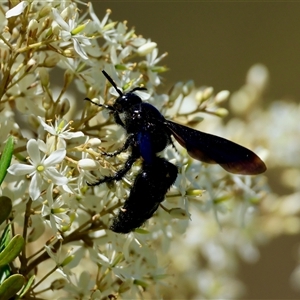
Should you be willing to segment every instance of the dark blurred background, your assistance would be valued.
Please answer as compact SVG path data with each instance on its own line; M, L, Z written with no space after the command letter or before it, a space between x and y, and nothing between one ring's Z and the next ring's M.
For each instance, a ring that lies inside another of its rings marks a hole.
M265 97L269 101L280 99L285 99L299 102L300 96L299 82L300 76L300 2L282 1L254 1L250 2L242 1L226 2L207 1L189 2L163 2L149 1L145 2L109 1L92 1L99 18L103 17L107 8L112 10L111 20L117 21L128 20L128 28L135 27L136 33L157 42L160 53L168 52L169 56L160 63L169 66L170 71L164 74L164 82L166 89L176 82L194 79L196 86L206 85L213 86L216 92L225 89L236 91L244 84L246 73L251 66L256 63L263 63L269 70L271 79L268 92ZM296 250L299 245L299 236L294 236L277 239L261 249L261 259L254 265L242 264L240 276L248 288L246 299L300 299L300 294L292 290L289 284L289 277L297 262Z
M226 2L228 1L170 2L142 1L138 2L118 1L108 2L92 1L100 17L104 15L104 10L108 8L112 9L112 20L128 20L128 28L135 27L136 33L157 42L160 52L169 52L168 57L162 62L172 70L164 75L166 79L165 84L169 85L180 80L194 79L197 85L212 85L216 91L222 89L237 90L244 82L246 71L255 63L263 63L268 67L271 75L271 86L268 96L273 99L285 96L300 99L300 93L299 87L300 69L300 2L284 1L260 1L247 2L243 1Z

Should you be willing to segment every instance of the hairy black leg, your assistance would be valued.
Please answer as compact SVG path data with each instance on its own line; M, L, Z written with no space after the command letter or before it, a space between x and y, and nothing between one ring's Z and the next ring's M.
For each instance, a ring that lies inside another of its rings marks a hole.
M129 135L126 140L123 146L119 149L115 151L110 153L106 152L102 152L102 154L107 156L112 157L117 155L127 150L129 147L130 146L134 144L134 137L133 135Z
M122 121L117 111L114 111L113 113L114 119L116 123L124 128L125 128L125 125Z
M95 186L105 182L110 182L115 180L118 181L122 179L125 175L131 168L133 164L140 156L139 152L134 150L125 163L123 168L117 171L114 176L106 176L99 180L93 183L86 183L90 186Z

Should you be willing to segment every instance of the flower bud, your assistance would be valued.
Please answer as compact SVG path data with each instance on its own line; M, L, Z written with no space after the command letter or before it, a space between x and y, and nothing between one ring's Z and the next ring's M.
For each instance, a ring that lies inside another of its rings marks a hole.
M137 51L137 53L141 56L145 56L153 51L157 46L158 45L154 42L148 42L138 48Z
M25 72L27 73L32 72L37 68L37 64L38 65L36 60L32 58L30 59L29 60L26 65Z
M101 142L102 141L98 138L93 138L89 139L87 144L88 144L89 147L96 147L100 146Z
M184 84L182 91L184 96L186 96L190 94L193 89L194 89L195 85L193 80L189 80L188 82Z
M205 100L209 99L212 95L214 90L213 91L213 87L208 87L204 89L203 94L203 99Z
M219 108L215 111L215 115L221 117L226 117L228 114L228 110L225 108Z
M61 102L57 105L56 114L60 116L63 116L69 112L71 105L70 107L70 103L68 99L67 98L63 98Z
M35 19L31 19L29 22L28 27L28 33L29 37L34 38L35 38L37 33L39 24L38 23Z
M67 283L67 280L66 280L62 278L60 279L54 280L51 284L50 288L52 289L50 290L58 290L64 288Z
M55 21L53 21L51 25L53 35L56 36L58 36L60 32L60 28L61 28L59 24Z
M54 53L50 55L44 60L44 67L48 67L51 68L57 65L57 64L60 60L61 59L59 55L56 53Z
M82 159L78 161L78 167L84 170L88 170L88 171L92 170L96 170L100 167L98 162L94 160L90 159L89 159L85 158L87 159Z
M72 71L68 69L67 69L64 74L64 76L65 86L69 86L69 85L72 81L74 77L74 75L73 71Z
M46 5L42 7L39 12L39 16L37 17L42 18L49 15L51 11L51 7L50 5Z
M67 6L60 14L60 15L65 21L71 17L71 13L70 9L71 11L71 6Z
M42 86L43 86L47 87L49 84L49 75L48 71L44 68L40 68L39 73L40 79Z
M169 93L169 101L174 102L178 97L181 93L182 91L183 83L181 82L177 82L171 89Z
M230 94L231 93L227 90L222 90L224 91L221 91L218 93L217 94L215 97L216 104L217 103L221 103L227 100Z
M169 210L169 214L174 218L181 219L188 219L190 218L190 214L185 210L181 208L173 208Z

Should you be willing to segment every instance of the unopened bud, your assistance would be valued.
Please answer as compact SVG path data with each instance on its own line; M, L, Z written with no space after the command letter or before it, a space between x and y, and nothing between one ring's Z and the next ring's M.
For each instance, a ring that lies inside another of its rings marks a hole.
M68 99L67 98L63 98L61 102L57 105L56 114L62 117L63 116L69 112L71 105L70 107L70 103Z
M59 62L61 58L60 57L57 53L54 53L50 55L44 60L44 67L48 67L50 68L56 66L58 62Z
M100 146L101 142L102 141L98 138L93 138L89 139L88 143L87 143L89 147L96 147Z
M118 289L119 294L120 294L124 293L132 288L131 286L132 284L131 280L125 280L127 281L123 281L120 285Z
M231 93L227 90L222 90L224 91L220 91L215 97L215 100L217 103L221 103L227 100L230 94Z
M53 35L58 36L60 32L60 26L57 22L53 21L51 25Z
M51 6L47 5L43 6L39 11L39 16L37 17L42 18L49 15L51 11Z
M67 6L60 14L61 17L65 20L69 18L71 14L70 10L70 6Z
M195 87L194 82L193 80L189 80L188 82L184 84L182 91L183 91L183 95L185 96L189 95L194 88Z
M67 57L73 58L76 54L75 50L72 48L67 48L69 49L65 49L63 52L63 54L66 58Z
M208 87L204 89L203 94L203 99L205 100L209 99L212 95L214 90L213 91L213 87Z
M58 290L64 288L67 283L67 280L63 279L56 279L58 280L54 280L51 284L50 288L52 289L50 290Z
M42 86L43 86L47 87L49 84L49 75L48 71L44 68L40 68L39 73L40 78Z
M43 102L43 107L45 110L49 110L52 106L52 102L47 94L44 98L43 96L43 100L42 104Z
M226 117L228 114L228 110L225 108L219 108L215 111L215 115L219 116L220 117Z
M30 59L29 60L26 65L26 70L25 68L26 73L32 72L37 68L37 64L38 65L36 60L32 58Z
M28 27L28 33L29 37L34 38L35 38L37 33L39 24L38 23L35 19L31 19L29 22Z
M100 167L98 162L94 160L86 158L87 159L82 159L78 161L78 167L84 170L88 170L88 171L92 170L96 170Z
M158 45L154 42L148 42L141 46L137 49L137 53L141 56L145 56L153 51L157 46Z
M183 83L181 82L177 82L171 89L169 93L169 101L174 102L181 93L182 91Z
M65 86L69 86L69 85L72 81L74 77L74 75L73 71L72 71L68 69L67 69L64 74L64 78Z
M203 96L203 91L200 90L196 92L195 98L198 103L202 103L204 101Z
M190 218L190 214L185 210L181 208L173 208L169 210L169 214L174 218L181 219L188 219Z

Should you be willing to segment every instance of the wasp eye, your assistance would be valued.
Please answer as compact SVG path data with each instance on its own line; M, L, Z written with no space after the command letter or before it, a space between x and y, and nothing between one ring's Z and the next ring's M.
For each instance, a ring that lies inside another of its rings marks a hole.
M115 110L121 113L122 112L124 111L124 108L122 104L118 102L113 105Z

